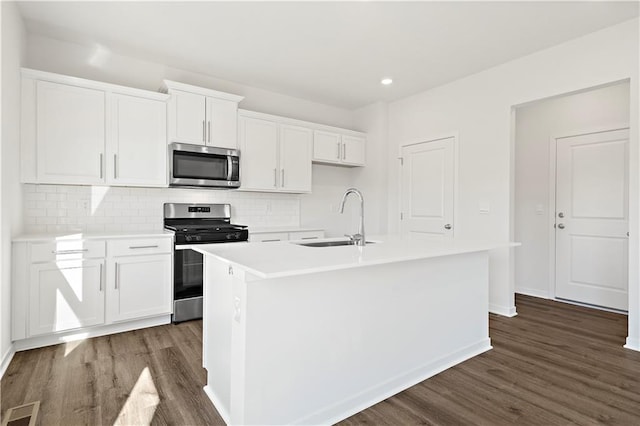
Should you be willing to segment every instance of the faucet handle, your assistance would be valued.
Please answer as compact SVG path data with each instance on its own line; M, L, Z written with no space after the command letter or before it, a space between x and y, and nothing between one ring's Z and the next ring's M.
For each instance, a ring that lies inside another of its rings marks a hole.
M363 238L362 234L358 233L352 235L346 234L344 234L344 236L349 238L349 240L353 243L357 243L363 240Z

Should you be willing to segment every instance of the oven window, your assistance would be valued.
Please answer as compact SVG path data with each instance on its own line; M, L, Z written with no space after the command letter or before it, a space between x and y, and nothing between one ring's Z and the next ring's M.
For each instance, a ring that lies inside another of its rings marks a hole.
M228 170L227 155L219 155L181 151L173 151L173 178L201 179L206 180L227 180Z
M174 299L176 300L200 296L203 296L203 255L193 250L186 249L184 250L175 250L174 255Z

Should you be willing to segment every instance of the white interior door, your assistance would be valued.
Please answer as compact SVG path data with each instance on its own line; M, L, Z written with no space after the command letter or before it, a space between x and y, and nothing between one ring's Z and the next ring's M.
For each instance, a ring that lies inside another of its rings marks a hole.
M595 305L623 310L628 308L628 146L629 130L611 131L557 139L556 190L556 297Z
M454 191L454 145L455 139L452 137L443 139L402 147L402 195L401 232L413 238L428 237L453 237Z

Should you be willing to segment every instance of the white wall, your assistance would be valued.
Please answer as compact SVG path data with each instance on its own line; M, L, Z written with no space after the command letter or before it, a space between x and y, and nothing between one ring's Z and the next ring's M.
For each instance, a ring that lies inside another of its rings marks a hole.
M616 128L629 123L629 82L533 103L516 109L515 170L515 239L523 244L515 252L515 292L548 298L552 296L550 289L549 230L553 225L549 216L549 171L554 165L550 164L549 151L550 138L564 136L601 129Z
M512 238L510 218L511 202L512 106L631 78L631 168L630 315L629 342L640 349L640 292L638 288L638 215L639 186L638 177L638 18L510 62L396 102L389 104L389 154L388 159L389 181L389 229L397 232L398 187L397 164L394 158L400 145L427 139L455 132L459 133L459 202L457 206L458 220L455 225L458 236L464 238L483 238L505 240ZM515 313L511 250L492 252L490 272L491 276L490 305L492 311L509 315ZM479 204L489 204L490 214L479 214Z
M11 349L10 328L11 314L11 237L20 233L22 228L21 191L19 177L20 83L20 67L24 61L26 39L24 27L16 5L12 2L2 2L1 7L1 84L2 102L1 109L0 172L0 201L1 205L0 220L0 359L0 371L6 358Z

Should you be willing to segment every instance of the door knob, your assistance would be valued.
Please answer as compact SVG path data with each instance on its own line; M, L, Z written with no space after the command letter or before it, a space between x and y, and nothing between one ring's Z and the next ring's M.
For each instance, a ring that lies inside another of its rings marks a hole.
M559 212L558 215L558 217L563 218L564 218L564 214L563 212Z
M565 227L566 226L562 223L560 223L556 226L560 229L564 229Z
M452 229L452 225L451 224L447 224L443 226L445 227L444 228L448 230Z

